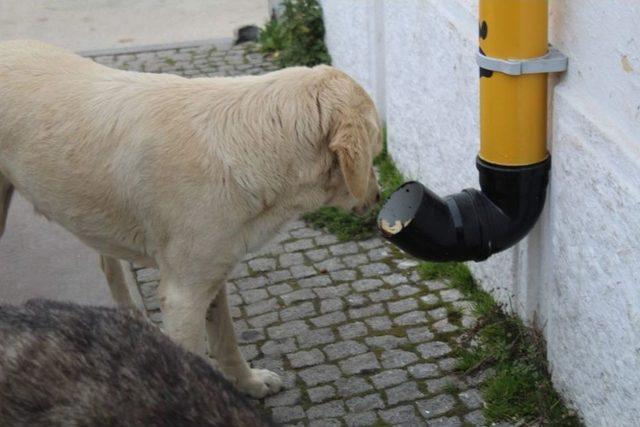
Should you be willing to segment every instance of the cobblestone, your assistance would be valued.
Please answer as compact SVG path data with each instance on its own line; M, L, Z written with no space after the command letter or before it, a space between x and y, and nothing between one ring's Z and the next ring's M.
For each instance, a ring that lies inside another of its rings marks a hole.
M238 264L230 274L227 287L232 314L243 353L254 367L273 369L282 375L285 390L258 403L278 422L289 425L324 426L366 426L384 423L395 425L484 425L481 396L478 389L489 373L481 372L463 380L454 375L455 361L448 343L436 341L434 333L445 332L455 337L477 321L468 301L445 280L423 281L418 274L418 263L395 250L378 237L358 242L341 242L329 232L311 229L304 221L296 220L287 224L270 243ZM216 50L213 45L101 57L97 61L109 66L141 71L171 72L191 78L264 73L278 68L252 44L243 44L227 50ZM158 269L136 269L135 278L148 315L153 322L161 324L162 319L157 298L159 274ZM448 312L441 302L448 302L463 313L462 322L453 324L447 320ZM455 393L448 387L451 383L458 389Z

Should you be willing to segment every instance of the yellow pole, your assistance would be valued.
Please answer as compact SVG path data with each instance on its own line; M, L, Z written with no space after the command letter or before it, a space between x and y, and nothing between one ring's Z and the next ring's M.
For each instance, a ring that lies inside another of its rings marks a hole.
M512 76L495 71L481 70L480 87L480 105L481 141L480 158L489 163L505 166L521 166L543 162L548 156L546 145L547 91L547 73ZM503 59L525 59L543 56L548 52L547 30L548 26L548 0L480 0L480 50L486 56Z

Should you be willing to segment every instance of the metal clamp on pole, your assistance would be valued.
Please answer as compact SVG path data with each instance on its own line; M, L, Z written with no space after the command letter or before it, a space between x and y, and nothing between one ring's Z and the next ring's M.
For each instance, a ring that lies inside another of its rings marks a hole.
M568 64L568 59L566 55L554 48L550 47L549 52L545 55L540 57L525 59L511 59L507 60L487 56L479 52L476 55L477 63L481 68L510 75L532 74L561 72L566 71Z

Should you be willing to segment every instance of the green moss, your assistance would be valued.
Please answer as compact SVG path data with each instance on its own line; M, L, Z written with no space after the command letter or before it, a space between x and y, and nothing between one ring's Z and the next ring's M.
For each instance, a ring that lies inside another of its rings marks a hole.
M177 62L173 59L168 57L164 59L165 64L169 65L170 66L174 66L176 63Z
M458 361L455 369L464 374L472 374L483 369L492 367L496 374L488 378L483 387L484 397L486 402L485 415L488 421L536 422L542 425L565 426L581 426L580 420L563 403L552 384L546 363L544 343L539 333L527 327L516 317L503 312L490 295L480 290L475 283L469 269L462 263L439 263L424 262L418 267L422 278L426 280L445 280L460 291L472 302L474 311L478 318L478 326L467 333L465 344L461 345L454 344Z

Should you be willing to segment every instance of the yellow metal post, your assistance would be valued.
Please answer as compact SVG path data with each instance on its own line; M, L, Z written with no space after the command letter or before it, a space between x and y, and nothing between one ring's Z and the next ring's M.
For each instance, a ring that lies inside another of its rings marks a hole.
M547 90L547 73L526 74L515 76L481 69L480 91L481 146L480 158L489 163L505 166L520 166L538 163L545 160L548 155L546 144ZM486 56L503 59L528 59L545 55L548 50L547 30L548 26L548 0L480 0L480 51Z

